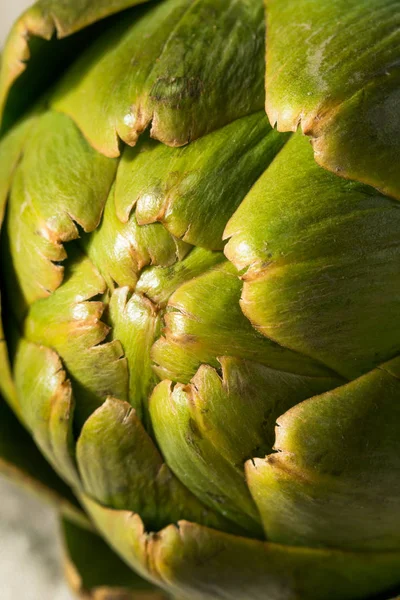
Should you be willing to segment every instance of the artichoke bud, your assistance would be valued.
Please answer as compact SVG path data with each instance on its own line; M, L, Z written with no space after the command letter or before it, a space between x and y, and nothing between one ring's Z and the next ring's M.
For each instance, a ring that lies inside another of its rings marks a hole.
M143 577L178 598L352 600L386 592L400 584L400 210L399 12L392 1L336 0L322 7L317 0L268 0L266 14L262 0L188 0L92 2L40 0L15 24L5 49L0 84L4 134L0 143L0 216L2 224L0 391L57 474L73 491L99 531L122 558ZM63 522L75 579L83 560L79 548L94 544L95 534ZM106 562L110 550L99 541ZM266 115L264 80L266 62Z

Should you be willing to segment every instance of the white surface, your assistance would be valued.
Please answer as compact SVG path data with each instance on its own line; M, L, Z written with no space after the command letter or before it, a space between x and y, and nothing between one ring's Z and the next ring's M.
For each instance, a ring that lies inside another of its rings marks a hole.
M64 580L63 570L61 564L61 544L56 514L44 503L29 493L21 489L14 484L0 477L0 600L74 600Z
M61 563L61 549L57 518L52 509L12 483L0 478L0 600L74 600L64 581ZM0 47L3 46L7 33L13 22L22 11L33 2L29 0L0 0Z
M2 46L9 29L14 21L18 16L22 12L31 4L33 3L33 0L0 0L0 46Z

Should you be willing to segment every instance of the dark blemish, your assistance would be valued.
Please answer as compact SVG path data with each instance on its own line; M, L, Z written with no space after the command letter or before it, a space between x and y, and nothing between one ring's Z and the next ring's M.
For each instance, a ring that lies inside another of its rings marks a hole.
M191 431L193 434L195 436L201 439L202 438L202 434L196 422L193 418L190 418L188 423Z
M203 93L203 83L198 77L162 77L155 82L150 93L150 97L157 102L172 108L180 108L181 102L187 99L198 99Z

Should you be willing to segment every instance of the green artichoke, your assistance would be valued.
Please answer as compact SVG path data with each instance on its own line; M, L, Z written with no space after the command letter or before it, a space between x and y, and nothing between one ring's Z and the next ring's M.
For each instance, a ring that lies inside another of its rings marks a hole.
M356 600L393 598L400 589L400 74L400 1L396 0L267 0L266 10L261 0L40 0L14 25L3 53L0 80L0 105L3 111L0 156L1 278L3 331L0 335L1 416L0 461L1 471L36 485L61 508L71 578L83 598L173 598L192 600Z

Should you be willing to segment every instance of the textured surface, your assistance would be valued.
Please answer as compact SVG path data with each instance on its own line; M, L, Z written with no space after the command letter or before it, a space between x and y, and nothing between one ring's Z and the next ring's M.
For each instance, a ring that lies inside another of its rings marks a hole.
M398 0L335 0L324 4L317 0L267 0L267 25L269 33L267 53L266 106L271 123L276 124L281 131L296 130L299 124L305 133L312 137L316 160L323 166L342 176L368 183L396 198L400 199L400 181L398 168L400 120L399 72L400 34L400 9Z
M7 67L2 73L4 94L27 47L19 32L31 31L30 60L5 101L4 135L0 148L1 181L4 337L0 384L4 395L56 472L70 485L112 547L142 576L174 595L193 599L354 600L388 594L400 584L400 511L398 423L400 332L400 212L397 198L397 132L398 1L379 0L321 3L272 0L267 8L267 107L271 120L287 132L274 131L262 110L265 36L263 0L165 0L132 7L104 20L104 4L89 5L79 0L57 4L42 0L21 19L6 48ZM96 566L82 563L78 544L91 544L92 534L66 527L74 568L83 582ZM26 86L27 121L10 128L23 104L13 101ZM3 447L5 458L16 450L10 435ZM357 56L345 32L349 27L357 37ZM32 80L46 71L50 81ZM369 28L370 12L380 26ZM305 132L313 139L318 165Z
M0 514L0 535L2 542L0 556L0 595L3 600L14 600L19 597L28 600L73 600L73 596L66 584L61 563L61 547L58 531L58 520L55 510L7 480L1 478L0 483L1 509ZM2 45L13 19L31 3L24 0L11 2L1 2L0 7L0 45ZM25 567L23 579L19 575L21 559L24 563Z

